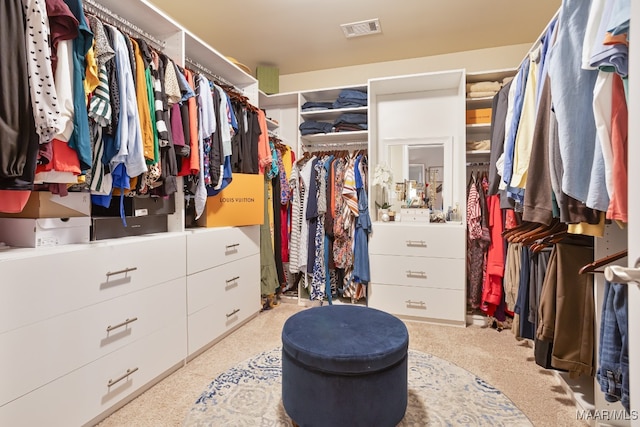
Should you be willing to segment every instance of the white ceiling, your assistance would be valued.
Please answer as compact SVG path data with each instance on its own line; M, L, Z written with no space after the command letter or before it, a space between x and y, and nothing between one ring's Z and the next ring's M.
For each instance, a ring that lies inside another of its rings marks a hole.
M562 0L392 0L180 0L149 0L154 4L221 53L235 58L255 72L257 64L278 67L281 75L361 64L413 58L523 43L533 43L559 8ZM366 20L379 17L382 34L346 39L339 24Z

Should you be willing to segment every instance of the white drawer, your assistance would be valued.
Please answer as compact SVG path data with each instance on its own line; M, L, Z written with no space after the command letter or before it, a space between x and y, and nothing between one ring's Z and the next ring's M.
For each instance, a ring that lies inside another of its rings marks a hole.
M245 227L232 227L197 229L187 235L187 274L192 274L255 254L260 254L260 226L247 226Z
M369 244L369 254L381 254L415 256L447 258L464 258L466 253L465 230L463 226L459 224L383 223L373 223L373 231Z
M158 330L175 323L183 324L186 318L185 277L65 314L21 328L0 334L0 348L10 350L0 352L0 376L3 380L3 387L0 387L0 405L14 399L148 335Z
M0 333L62 314L177 278L186 276L185 236L180 234L170 236L158 235L96 243L83 246L81 250L56 252L48 250L45 254L7 260L0 263Z
M186 338L186 328L184 321L180 323L176 322L152 334L52 382L20 398L0 407L0 426L41 426L56 427L79 426L87 423L148 383L156 379L185 358ZM136 370L112 386L108 385L109 381L114 381L126 375L127 370Z
M236 294L245 289L248 297L260 298L260 255L256 254L249 257L210 269L188 276L187 281L187 308L188 314L192 314L212 304L220 304L224 294Z
M464 325L466 320L465 307L465 292L461 290L431 288L377 284L369 284L368 306L396 315L450 322L454 322Z
M375 283L416 286L436 288L455 289L465 289L465 260L449 258L432 258L401 256L382 255L372 254L370 258L371 281Z
M245 266L241 278L228 284L224 282L217 286L211 286L211 278L207 273L217 272L218 268L214 269L188 277L189 283L195 291L189 294L189 300L197 294L207 299L207 305L195 312L189 310L188 323L188 354L191 355L239 325L245 320L257 313L261 309L259 255L252 256L252 267ZM244 263L245 259L235 263ZM197 280L191 283L191 279ZM199 301L198 306L203 304Z

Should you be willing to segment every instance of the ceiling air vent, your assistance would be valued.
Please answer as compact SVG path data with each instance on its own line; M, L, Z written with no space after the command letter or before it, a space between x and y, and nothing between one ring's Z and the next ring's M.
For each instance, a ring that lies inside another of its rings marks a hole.
M378 18L369 20L345 24L342 24L341 27L346 37L349 38L381 33L381 29L380 24Z

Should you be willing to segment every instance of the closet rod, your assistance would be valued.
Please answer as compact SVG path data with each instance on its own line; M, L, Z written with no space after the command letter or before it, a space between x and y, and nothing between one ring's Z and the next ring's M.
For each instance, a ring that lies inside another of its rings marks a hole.
M210 78L218 82L232 87L241 94L244 94L244 90L239 88L238 87L222 77L216 74L209 69L198 62L193 60L189 57L185 57L185 64L188 64L197 69L197 71L201 72Z
M126 32L129 33L129 30L134 33L129 35L137 35L142 37L152 44L159 50L163 50L166 46L166 42L158 39L140 28L129 21L125 19L93 0L84 0L84 8L86 12L94 15L106 22L113 25ZM125 28L121 28L119 24L122 24Z
M488 162L473 162L469 163L466 163L467 168L468 167L475 166L488 166L492 163Z
M530 55L541 43L542 39L553 22L559 17L560 9L558 9L537 38L523 59L519 64L518 69L522 67L525 61L529 60Z
M311 151L315 149L321 150L323 149L330 148L334 150L340 150L347 147L361 147L368 148L368 142L341 142L339 143L322 143L304 144L302 148L306 151Z

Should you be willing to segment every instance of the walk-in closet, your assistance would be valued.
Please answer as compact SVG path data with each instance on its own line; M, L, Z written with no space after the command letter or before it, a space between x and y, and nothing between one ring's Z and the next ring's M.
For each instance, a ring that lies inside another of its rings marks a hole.
M378 1L356 5L244 4L198 0L2 0L0 14L0 308L0 426L294 425L282 404L281 329L298 312L343 305L385 312L402 320L408 329L408 409L402 425L545 425L640 427L640 279L640 197L637 192L640 129L639 50L630 39L631 20L640 19L640 5L627 0L556 0L547 5L467 4L463 11L419 2L400 8Z

